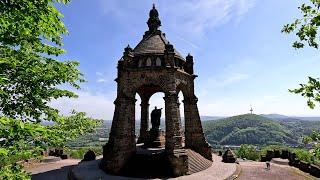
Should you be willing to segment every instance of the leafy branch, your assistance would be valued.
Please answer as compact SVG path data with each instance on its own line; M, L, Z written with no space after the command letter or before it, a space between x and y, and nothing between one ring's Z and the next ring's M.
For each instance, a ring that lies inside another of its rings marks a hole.
M317 35L319 31L318 27L320 26L320 10L319 12L320 5L320 1L318 0L310 0L312 4L303 4L299 7L298 8L301 12L302 13L302 17L300 19L296 19L293 23L287 24L283 27L282 32L285 33L295 33L298 38L293 44L293 47L298 49L304 47L306 43L311 47L318 49L319 46L318 39Z
M304 3L300 6L298 8L302 14L301 18L297 19L292 23L284 25L282 32L287 34L294 33L299 38L291 45L296 49L304 48L306 44L313 48L318 49L319 45L319 40L318 33L319 35L320 17L320 0L310 0L309 4ZM308 77L309 81L304 84L300 84L300 87L295 89L291 89L288 91L296 94L300 94L307 99L307 104L311 109L315 109L316 102L320 102L320 83L319 78Z
M312 109L316 108L315 107L315 103L317 102L320 102L320 83L319 78L316 78L308 77L309 81L305 84L300 84L300 88L293 89L289 90L291 92L296 94L300 94L307 99L307 105Z

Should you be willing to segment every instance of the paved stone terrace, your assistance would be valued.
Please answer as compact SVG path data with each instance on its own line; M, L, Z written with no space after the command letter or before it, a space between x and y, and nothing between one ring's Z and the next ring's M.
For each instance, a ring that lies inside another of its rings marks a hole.
M173 180L220 180L225 179L231 176L236 170L236 164L230 164L221 162L222 160L222 158L214 154L213 153L213 158L214 162L213 162L212 166L205 170L197 173L192 174L188 176L179 177L177 178L173 178Z
M240 162L241 168L241 172L237 180L257 180L261 179L282 180L311 180L315 178L293 167L275 164L271 163L271 169L272 170L268 171L264 168L266 167L265 163L257 162ZM57 162L36 164L35 166L30 167L27 171L33 173L32 179L39 180L45 179L46 180L52 180L57 179L62 180L66 180L67 178L68 171L76 165L78 164L79 160L69 159L67 160L62 160ZM236 170L236 164L226 164L221 162L221 157L213 155L214 162L211 167L203 171L187 176L173 178L173 180L219 180L227 178L231 176ZM79 170L83 175L82 179L88 179L94 180L103 177L102 179L115 180L138 180L134 178L122 177L107 175L102 171L98 169L97 165L97 161L93 161L89 162L86 162L87 166L83 166Z
M272 163L271 164L271 170L265 170L266 164L262 162L240 162L241 167L241 171L239 176L236 180L255 180L259 179L268 180L308 180L316 179L317 178L311 176L308 174L303 172L296 168L284 165L279 165Z
M98 167L98 161L92 161L83 163L78 166L75 166L80 162L77 160L67 159L69 160L62 160L57 162L49 163L41 163L27 169L27 171L33 173L32 179L37 180L45 179L46 180L56 179L63 180L67 179L68 171L72 168L77 167L76 170L78 174L81 179L92 180L98 179L117 180L137 180L137 178L132 178L107 175L102 171ZM235 172L236 168L236 164L226 164L221 162L221 157L213 155L214 162L211 167L203 171L187 176L180 177L172 179L177 180L195 180L193 179L202 180L213 180L224 179L230 176Z
M190 176L184 176L176 178L170 178L173 180L218 180L225 179L231 176L236 170L236 164L228 164L221 162L222 158L216 155L213 155L214 162L212 166L209 168L203 171L189 175ZM91 180L97 179L116 180L136 180L139 178L133 178L114 176L105 174L103 171L98 168L98 161L90 161L92 162L87 162L79 165L73 170L76 177L81 177L82 179Z
M69 171L71 169L77 165L80 161L81 160L75 159L67 159L65 160L61 160L56 162L44 163L38 163L31 166L27 167L26 171L32 173L32 179L35 180L55 180L60 179L58 180L63 180L67 179L67 174Z

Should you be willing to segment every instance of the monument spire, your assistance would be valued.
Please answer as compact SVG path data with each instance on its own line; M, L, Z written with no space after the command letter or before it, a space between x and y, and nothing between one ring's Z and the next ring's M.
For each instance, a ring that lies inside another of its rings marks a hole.
M149 13L149 18L147 22L149 29L150 32L155 32L153 31L159 30L157 29L161 26L161 22L159 18L159 14L156 8L155 9L155 4L153 4L153 6Z

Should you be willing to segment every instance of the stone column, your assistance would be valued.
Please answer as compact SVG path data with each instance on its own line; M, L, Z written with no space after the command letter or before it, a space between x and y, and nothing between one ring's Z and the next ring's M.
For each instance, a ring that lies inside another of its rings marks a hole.
M174 67L174 54L175 56L174 48L172 44L169 43L165 45L165 58L164 63L166 67Z
M175 91L170 93L166 94L164 98L165 102L165 110L166 122L165 120L166 128L166 140L165 144L166 150L167 152L172 153L174 149L178 149L182 147L182 146L181 125L180 112L178 102L178 96Z
M135 134L135 105L136 99L131 97L117 97L114 103L115 104L115 108L113 120L108 142L103 148L103 160L101 161L100 168L111 174L120 174L123 168L135 152L136 151Z
M193 150L197 152L206 158L212 161L212 157L211 146L206 142L205 137L201 123L200 117L197 105L198 98L195 96L191 97L188 98L188 97L183 100L184 105L185 117L185 147Z
M185 149L182 148L181 122L180 115L178 96L176 92L170 92L164 97L165 101L166 128L165 147L167 154L168 152L168 156L169 166L171 167L173 175L175 176L179 176L186 175L188 172L188 157Z
M142 99L140 106L141 106L141 120L140 131L140 135L137 143L145 143L146 140L148 136L149 122L149 106L150 104L148 103L149 99Z

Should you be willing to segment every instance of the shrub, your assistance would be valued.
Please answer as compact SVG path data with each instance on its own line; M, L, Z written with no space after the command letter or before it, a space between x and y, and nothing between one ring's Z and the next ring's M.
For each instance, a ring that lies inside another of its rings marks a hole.
M246 144L242 144L240 147L240 148L237 152L236 150L236 155L241 158L245 158L251 160L258 160L260 156L260 153L257 151L255 146Z
M295 148L294 153L296 153L296 156L299 160L309 162L307 163L313 164L314 160L314 158L312 154L312 153L309 152L309 151L302 149L296 149Z

